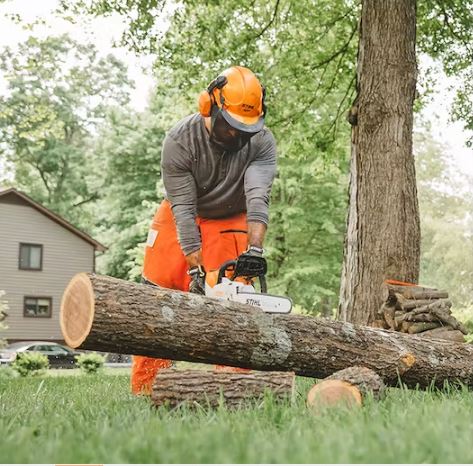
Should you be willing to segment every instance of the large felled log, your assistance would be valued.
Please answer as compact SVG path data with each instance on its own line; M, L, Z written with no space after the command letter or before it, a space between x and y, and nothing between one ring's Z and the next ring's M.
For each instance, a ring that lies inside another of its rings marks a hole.
M191 404L207 405L217 407L222 399L228 407L242 406L255 401L262 397L265 392L271 392L275 398L292 398L294 391L294 374L289 372L264 372L236 373L224 371L185 370L169 369L160 371L153 385L151 400L157 406L166 405L173 407L183 404Z
M371 395L376 400L380 399L383 395L385 386L380 376L373 371L365 367L354 366L337 372L326 378L312 387L307 396L307 405L313 412L318 413L324 408L331 406L343 404L349 407L361 405L366 397Z
M397 385L399 376L409 386L427 387L433 382L441 386L445 380L458 380L473 387L473 346L438 340L424 339L410 335L341 322L296 315L267 314L251 306L228 301L221 301L192 294L128 282L108 277L79 273L71 281L64 294L61 309L61 326L65 340L71 347L101 351L141 355L207 363L216 363L259 370L292 371L299 375L323 378L339 370L355 365L365 366L377 372L388 385Z

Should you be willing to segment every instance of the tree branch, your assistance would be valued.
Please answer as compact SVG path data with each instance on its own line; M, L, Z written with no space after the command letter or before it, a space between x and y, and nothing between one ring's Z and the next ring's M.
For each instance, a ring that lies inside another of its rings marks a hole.
M268 23L257 35L252 38L252 40L255 40L261 37L269 28L273 23L276 17L280 2L280 0L276 0L276 2L271 20Z
M337 127L337 123L344 109L342 108L344 103L347 99L347 97L350 101L355 89L353 86L354 81L355 83L356 75L354 74L351 80L343 97L338 106L335 118L332 122L327 131L327 133L334 129L333 134L333 139L335 139L335 135Z
M358 27L355 27L350 36L349 40L341 48L328 59L323 61L324 68L313 96L305 106L299 111L287 117L282 118L273 123L274 125L297 121L313 104L316 100L326 72L330 64L335 58L340 57L335 68L337 70L340 66L342 61L348 50L348 47ZM335 72L330 83L322 97L326 97L331 89L332 89L337 77L337 73ZM349 89L353 81L353 80L350 82ZM313 69L318 68L316 65Z
M81 201L77 203L72 205L72 208L78 207L84 204L97 200L99 197L97 193L93 193L89 198Z
M316 64L311 67L312 70L320 68L326 64L331 62L341 54L343 54L347 51L348 47L352 40L358 28L355 26L351 33L349 38L343 45L343 46L329 57Z
M440 10L442 14L444 20L444 24L449 30L454 38L456 38L465 48L468 52L468 56L472 57L473 52L470 48L471 42L467 40L455 30L450 20L451 19L442 1L435 1Z

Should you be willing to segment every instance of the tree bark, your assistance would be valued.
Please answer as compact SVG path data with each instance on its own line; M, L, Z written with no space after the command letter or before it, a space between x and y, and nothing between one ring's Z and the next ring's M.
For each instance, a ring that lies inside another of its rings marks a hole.
M416 0L363 0L360 25L360 36L357 71L357 96L355 101L357 120L352 129L352 151L347 228L341 283L338 317L343 320L361 324L371 324L382 303L381 286L385 278L417 283L419 272L420 242L420 230L414 160L412 150L413 107L417 72L415 52Z
M339 370L355 365L364 366L377 372L387 385L397 385L399 376L407 386L427 387L433 382L440 387L445 380L458 380L473 387L473 346L445 341L424 339L414 336L341 322L298 315L267 314L254 307L229 301L221 301L193 294L128 282L114 278L82 273L73 278L64 292L61 308L60 323L66 343L76 348L214 364L220 364L266 371L292 371L299 375L320 378L326 377Z
M236 407L251 403L261 398L266 392L270 392L277 398L291 399L294 392L294 374L289 372L261 372L239 373L220 371L188 370L165 369L160 371L154 382L151 397L152 402L157 406L166 405L174 407L184 404L196 404L217 407L222 399L227 406Z

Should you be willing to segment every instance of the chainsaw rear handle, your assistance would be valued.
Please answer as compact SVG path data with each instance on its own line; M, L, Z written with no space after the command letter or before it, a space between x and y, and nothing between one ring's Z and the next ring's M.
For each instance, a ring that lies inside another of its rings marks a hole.
M225 278L226 271L233 270L235 269L237 262L236 260L230 260L223 263L219 270L217 280L217 284L221 283L224 276ZM261 292L263 293L267 293L267 286L266 279L264 275L259 275L255 277L247 277L250 278L258 278L260 284ZM230 279L233 280L238 276L234 273Z

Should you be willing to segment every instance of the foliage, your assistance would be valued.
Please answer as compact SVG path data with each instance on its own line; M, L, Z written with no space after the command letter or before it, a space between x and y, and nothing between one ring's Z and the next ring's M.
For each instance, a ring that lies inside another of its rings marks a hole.
M473 463L473 452L471 448L471 420L473 416L473 393L466 389L447 387L444 391L432 390L425 391L390 389L385 400L377 403L370 400L363 408L349 411L341 409L329 410L318 416L311 416L305 406L305 397L314 381L309 378L297 377L294 403L277 403L268 396L263 402L246 409L227 409L223 406L217 409L151 409L147 397L133 397L129 392L129 376L99 375L92 379L88 377L64 376L49 377L41 381L20 378L0 382L2 401L0 405L0 456L4 463L60 463L64 464L129 463L290 463ZM18 439L23 439L22 448L18 448Z
M326 316L332 316L337 303L343 251L343 239L346 204L346 177L338 167L320 160L309 161L296 165L287 157L279 160L279 175L274 185L271 209L271 225L268 231L267 247L270 264L269 282L271 286L271 291L290 296L295 302L311 313L319 312Z
M118 110L111 112L98 137L91 151L91 157L99 168L93 181L95 188L101 192L101 198L95 203L95 213L98 226L93 234L109 247L108 253L98 260L98 269L103 273L120 278L138 280L141 276L142 254L148 230L154 213L164 194L161 178L161 148L165 133L178 119L187 113L187 108L179 95L174 95L171 89L162 92L159 87L150 104L150 108L140 114Z
M455 309L467 308L473 304L473 193L472 189L473 181L468 175L453 171L448 165L448 148L434 140L426 128L422 134L416 134L415 139L419 205L420 205L422 238L421 245L421 283L448 290Z
M332 36L338 37L342 44L345 36L339 33L345 28L350 28L358 19L361 0L352 0L292 2L288 0L277 0L273 2L228 0L223 2L185 0L176 4L170 1L146 0L138 3L127 0L61 0L62 11L67 15L82 13L96 15L108 15L115 12L123 16L128 25L121 42L138 52L158 52L161 64L174 63L178 69L195 69L191 75L214 74L219 71L225 63L238 63L252 65L259 71L261 66L268 66L281 84L302 89L301 84L316 84L321 76L313 73L323 68L326 60L318 61L320 49L325 50L328 57L340 58L340 67L344 67L355 64L355 53L332 54L329 43ZM473 18L473 0L417 0L417 50L440 60L448 76L458 76L460 85L452 113L453 117L463 121L469 129L473 129L473 118L470 110L473 103L473 48L472 44ZM290 63L289 69L294 68L287 82L287 76L280 76L273 67L286 62ZM264 61L258 61L255 51L266 46L275 55ZM309 88L298 101L300 109L315 97ZM327 83L331 82L333 73L323 71L322 78ZM286 61L280 63L278 55L287 51ZM172 26L167 32L160 24ZM182 44L190 55L183 54ZM213 73L206 73L206 69L212 69Z
M458 308L453 312L456 318L464 324L466 328L469 333L465 335L465 339L467 343L473 344L473 304L471 304L462 308Z
M80 369L87 374L95 374L102 370L105 361L105 357L97 353L93 352L94 353L83 353L77 356L76 357L77 364Z
M447 76L455 76L458 84L457 95L452 110L453 118L464 122L466 128L473 129L473 118L471 110L473 102L473 0L451 0L447 1L435 0L423 0L418 2L418 10L417 14L418 20L418 47L433 58L440 59ZM473 140L468 142L471 146Z
M0 146L7 161L14 164L15 186L80 227L85 228L93 223L87 208L89 203L98 197L99 193L90 189L88 176L93 170L86 155L87 141L95 127L103 120L110 106L124 106L128 101L128 85L125 66L112 55L101 58L92 44L82 44L74 41L66 35L55 37L48 37L42 40L31 37L15 49L5 48L0 55L0 68L5 74L8 85L8 94L0 99Z
M14 370L18 372L22 377L31 376L39 376L44 375L49 366L49 362L47 357L41 353L37 352L26 351L18 353L16 357L11 366Z

